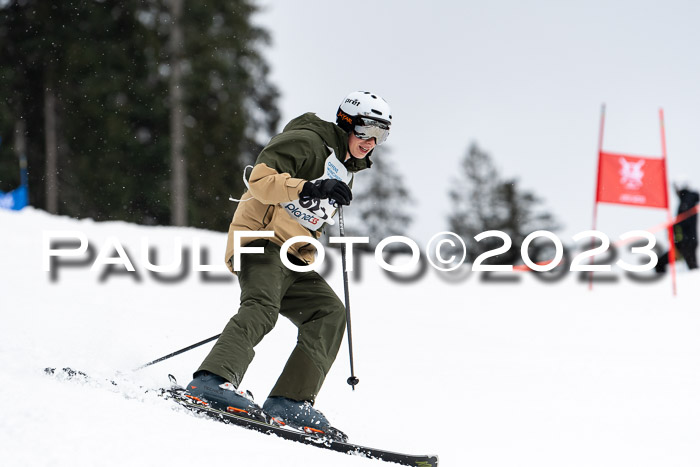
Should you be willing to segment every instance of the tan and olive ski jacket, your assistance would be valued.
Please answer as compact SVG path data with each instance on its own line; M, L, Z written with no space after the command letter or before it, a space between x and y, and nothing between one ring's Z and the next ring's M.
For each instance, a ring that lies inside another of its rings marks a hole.
M233 231L274 231L275 235L268 240L280 246L288 239L295 236L306 236L318 238L321 233L308 230L287 213L280 204L298 199L304 183L322 176L324 171L324 164L332 149L342 163L348 151L348 134L335 124L321 119L311 112L294 119L284 128L283 132L273 137L268 145L262 150L257 159L249 178L249 190L243 194L234 214L229 230L225 258L228 268L233 272L232 259L234 252ZM299 242L288 248L290 253L309 264L314 261L315 249L312 244ZM350 158L345 164L348 171L353 172L372 166L368 156L363 159ZM242 246L256 239L247 237L241 239Z

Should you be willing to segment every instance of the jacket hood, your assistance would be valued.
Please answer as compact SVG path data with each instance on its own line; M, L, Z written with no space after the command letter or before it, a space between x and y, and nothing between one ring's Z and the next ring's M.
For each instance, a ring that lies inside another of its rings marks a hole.
M348 161L344 161L346 155L349 151L348 140L348 133L344 130L334 123L323 120L313 113L309 112L293 119L284 127L283 132L298 130L307 130L312 131L320 136L326 144L333 149L337 157L346 167L349 171L354 172L371 167L372 162L369 158L372 152L362 159L358 159L351 156Z
M683 189L678 192L680 199L680 204L679 209L684 211L692 208L697 205L700 200L700 196L698 192L695 192L687 189Z

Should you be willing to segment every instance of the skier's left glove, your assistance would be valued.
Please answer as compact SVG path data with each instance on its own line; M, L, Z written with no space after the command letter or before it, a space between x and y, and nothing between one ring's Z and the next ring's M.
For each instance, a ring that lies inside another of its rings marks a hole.
M341 205L349 205L352 199L352 194L351 190L347 184L340 180L334 179L325 179L323 180L309 181L305 183L300 194L300 198L332 199Z

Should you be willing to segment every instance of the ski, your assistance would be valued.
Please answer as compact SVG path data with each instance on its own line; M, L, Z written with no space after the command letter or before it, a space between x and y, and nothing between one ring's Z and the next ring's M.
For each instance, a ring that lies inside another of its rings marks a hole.
M186 397L184 388L170 375L171 387L157 390L159 395L171 399L180 406L196 414L202 415L223 423L235 425L269 435L275 435L284 439L301 443L328 450L410 466L421 467L438 467L438 457L434 455L413 455L395 452L344 442L265 422L240 413L223 411L211 407L199 401ZM86 382L91 379L86 373L67 368L58 371L54 368L45 368L46 373L64 380L78 380ZM113 385L118 385L113 381L108 381Z

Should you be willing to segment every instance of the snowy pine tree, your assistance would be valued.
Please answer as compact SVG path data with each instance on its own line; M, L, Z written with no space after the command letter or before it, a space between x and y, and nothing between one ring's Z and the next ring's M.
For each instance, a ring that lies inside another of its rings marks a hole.
M557 230L556 222L551 214L538 208L542 201L533 193L519 188L517 179L501 180L497 169L490 155L473 143L462 162L458 178L453 180L449 195L453 204L452 213L448 219L450 229L464 239L467 246L468 259L472 261L481 253L503 246L503 240L493 237L484 238L479 242L473 239L476 235L489 230L499 230L509 235L513 243L508 252L485 261L485 264L516 264L520 257L520 248L526 236L536 230Z
M373 165L370 170L362 171L357 175L353 185L353 201L344 213L346 222L346 235L351 236L368 236L370 241L369 247L373 248L384 238L394 235L405 235L412 220L407 208L412 200L409 192L403 181L402 175L397 171L397 166L393 164L387 149L382 146L380 155L375 148L375 154L372 158Z

